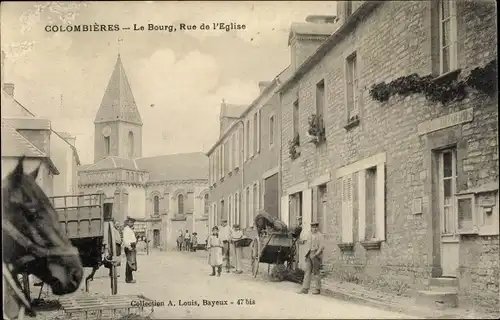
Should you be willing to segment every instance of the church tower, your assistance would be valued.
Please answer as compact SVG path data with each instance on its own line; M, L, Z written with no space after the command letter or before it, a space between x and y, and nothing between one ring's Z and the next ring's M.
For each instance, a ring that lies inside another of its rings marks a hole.
M94 121L95 128L94 155L94 163L108 156L116 156L130 159L142 157L142 120L123 66L120 55L118 55L115 66Z

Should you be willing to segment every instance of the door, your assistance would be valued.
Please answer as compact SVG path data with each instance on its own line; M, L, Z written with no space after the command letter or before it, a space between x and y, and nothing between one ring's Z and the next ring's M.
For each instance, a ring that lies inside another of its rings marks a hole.
M279 202L280 196L279 198L278 183L278 174L275 174L268 178L264 180L264 210L272 216L278 218L279 216ZM283 221L284 223L288 223L288 221Z
M456 274L459 262L458 258L459 254L459 237L457 231L458 227L455 200L457 173L456 149L443 150L439 155L439 179L438 184L440 212L441 232L441 265L443 277L456 277Z
M156 229L154 229L153 232L153 248L158 248L160 243L160 230Z

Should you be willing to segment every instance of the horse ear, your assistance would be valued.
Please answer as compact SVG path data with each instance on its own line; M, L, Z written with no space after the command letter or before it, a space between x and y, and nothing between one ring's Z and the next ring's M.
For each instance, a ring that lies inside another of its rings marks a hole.
M35 181L37 177L38 176L41 165L41 162L40 165L31 173L30 174L31 178L32 177Z
M18 161L18 163L16 167L13 171L12 173L12 177L14 182L20 182L24 173L24 164L23 166L24 158L26 157L22 156Z

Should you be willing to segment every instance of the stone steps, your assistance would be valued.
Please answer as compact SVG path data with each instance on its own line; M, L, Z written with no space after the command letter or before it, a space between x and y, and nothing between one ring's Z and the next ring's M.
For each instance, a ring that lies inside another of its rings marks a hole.
M417 304L420 304L439 309L452 308L458 308L458 282L456 278L431 278L429 281L429 289L417 291L415 299Z

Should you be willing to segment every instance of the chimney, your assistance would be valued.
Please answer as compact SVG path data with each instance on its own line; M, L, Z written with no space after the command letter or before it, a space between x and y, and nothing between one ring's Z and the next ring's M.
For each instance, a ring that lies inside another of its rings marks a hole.
M13 83L4 83L3 87L6 93L12 97L14 97L14 89L15 87Z
M272 83L269 81L260 81L258 84L260 89L260 93L261 93Z
M306 17L305 22L299 23L292 23L290 29L288 44L290 46L291 62L291 67L294 71L308 58L312 55L325 40L337 30L338 26L336 16L318 15L310 15Z
M5 54L3 50L1 52L1 86L0 88L3 88L4 84L4 66Z
M75 146L76 138L76 137L66 132L58 132L59 135L66 141L73 146Z

